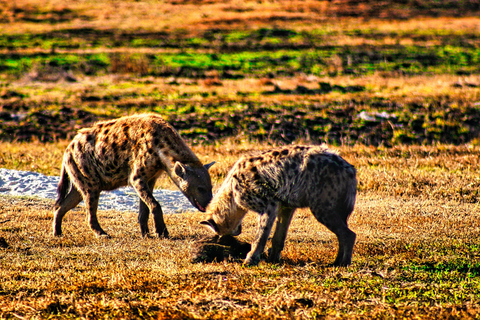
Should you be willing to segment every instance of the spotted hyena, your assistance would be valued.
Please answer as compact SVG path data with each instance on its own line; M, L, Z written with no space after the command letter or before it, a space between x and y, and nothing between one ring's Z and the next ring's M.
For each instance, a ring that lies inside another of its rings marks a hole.
M197 209L204 211L212 197L212 186L208 169L213 163L203 165L194 153L185 143L172 126L159 116L154 114L145 114L124 117L115 120L100 122L89 128L81 129L67 148L64 154L58 191L58 198L55 205L53 232L57 236L62 234L61 225L63 216L71 209L77 206L83 198L88 214L88 221L91 228L97 235L109 236L100 226L96 215L100 192L106 190L112 190L129 184L134 188L140 199L139 220L142 236L149 236L148 223L149 213L153 214L157 236L169 237L164 221L161 207L152 193L157 178L165 171L182 192Z
M243 157L237 161L207 208L207 220L200 222L221 235L238 235L241 231L241 222L248 210L256 211L259 215L257 235L246 258L245 264L257 264L264 249L275 219L277 222L268 259L273 262L279 261L290 222L296 208L309 207L317 220L338 236L339 250L334 265L350 265L356 234L347 227L347 220L354 208L357 184L355 168L334 152L319 146L286 146Z

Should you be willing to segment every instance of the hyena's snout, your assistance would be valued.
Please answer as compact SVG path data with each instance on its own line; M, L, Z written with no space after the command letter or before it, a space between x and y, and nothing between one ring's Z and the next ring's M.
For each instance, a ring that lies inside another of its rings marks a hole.
M212 199L212 190L205 187L197 187L196 190L190 192L190 196L188 197L193 206L195 206L198 210L202 212L206 212L206 209Z
M212 216L211 216L205 220L200 222L200 224L205 226L212 230L212 231L218 235L223 236L227 235L236 236L240 235L242 231L242 220L238 221L236 221L232 224L226 223L229 221L220 221L218 224Z

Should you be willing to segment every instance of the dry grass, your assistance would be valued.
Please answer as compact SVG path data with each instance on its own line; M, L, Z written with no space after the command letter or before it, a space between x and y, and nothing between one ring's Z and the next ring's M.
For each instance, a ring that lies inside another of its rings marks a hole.
M244 268L237 262L192 264L190 254L193 242L205 234L197 225L200 217L194 213L167 217L167 223L174 238L170 240L140 239L134 213L120 216L114 212L101 212L101 219L114 238L110 240L96 239L84 223L83 212L71 213L65 221L66 236L57 240L50 235L50 210L34 202L5 204L9 199L2 199L3 213L13 219L2 226L2 234L11 247L0 251L2 259L2 290L6 295L1 303L2 317L10 317L14 315L44 317L55 314L59 317L105 317L152 318L173 315L204 318L236 317L240 318L297 317L310 318L316 315L343 317L382 316L392 313L399 316L411 313L423 319L443 310L455 310L464 316L478 316L480 311L476 305L478 297L478 245L474 242L480 233L477 214L473 205L461 205L451 202L415 201L388 199L367 199L360 197L350 226L360 235L355 250L354 263L350 268L340 269L329 267L334 258L336 243L331 234L306 212L297 213L290 231L282 264L263 264L254 268ZM244 239L251 240L254 220L251 214L246 221Z
M38 142L26 143L0 142L0 167L10 169L39 172L48 175L60 175L60 169L64 151L70 141L63 141L53 144L46 144Z
M399 1L384 1L380 4L347 0L331 1L323 0L291 1L287 0L263 1L236 0L231 2L217 1L108 1L97 2L88 0L69 2L62 0L22 0L13 2L1 0L0 23L3 33L47 32L67 28L90 28L102 30L116 29L120 32L128 32L137 30L148 31L174 31L181 35L187 32L193 34L210 29L231 29L258 28L275 25L280 28L287 28L299 30L308 30L314 28L316 24L323 23L327 29L337 31L374 28L387 31L412 30L427 27L431 29L446 30L477 29L478 22L472 7L456 10L446 7L439 12L429 11L428 7L432 5L431 1L419 1L396 10L390 10L390 2L394 4ZM412 23L409 19L421 15L422 19ZM419 9L423 4L425 9Z
M204 264L191 263L193 243L209 233L198 225L203 216L199 212L166 216L166 222L173 239L141 239L135 213L100 211L100 220L113 239L97 239L85 224L83 208L68 213L64 222L65 236L58 238L51 236L51 201L0 197L0 234L11 247L0 250L0 275L4 280L1 285L0 317L108 318L310 318L323 317L346 318L429 318L433 317L476 318L480 316L477 302L480 295L480 247L477 240L480 235L478 199L473 194L478 187L478 169L480 149L466 146L402 147L387 149L357 146L352 148L340 148L341 153L359 169L360 190L356 207L349 224L358 236L352 266L346 269L329 267L335 256L337 243L332 233L315 221L309 210L300 210L294 217L281 264L261 263L258 267L246 268L238 261ZM216 146L196 146L194 151L218 162L212 172L216 186L220 183L229 167L241 153L269 146L227 141ZM248 214L240 240L251 242L256 219L254 214ZM465 199L458 191L459 187L469 191L470 198Z

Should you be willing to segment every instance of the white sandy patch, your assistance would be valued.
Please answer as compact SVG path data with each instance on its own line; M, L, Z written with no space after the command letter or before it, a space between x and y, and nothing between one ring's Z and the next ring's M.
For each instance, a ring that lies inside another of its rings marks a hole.
M0 168L0 195L25 196L33 196L48 199L56 199L57 195L58 176L48 176L38 173L25 171L11 170ZM132 187L124 187L116 190L101 193L99 204L99 210L138 211L139 199ZM160 202L163 212L167 214L176 213L180 213L188 211L196 211L197 209L193 207L184 195L179 191L165 190L155 189L154 194L155 198Z

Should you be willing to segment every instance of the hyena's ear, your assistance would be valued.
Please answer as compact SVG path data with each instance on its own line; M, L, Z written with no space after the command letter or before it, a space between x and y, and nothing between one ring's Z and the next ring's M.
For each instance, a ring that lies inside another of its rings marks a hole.
M201 221L200 224L203 225L207 226L207 227L212 229L214 232L218 234L219 232L218 226L217 225L213 219L207 219L209 220Z
M174 166L174 171L177 176L183 179L185 179L185 178L187 174L187 167L181 163L177 161Z
M207 169L208 171L209 169L209 168L215 164L215 161L214 161L210 163L203 166Z

